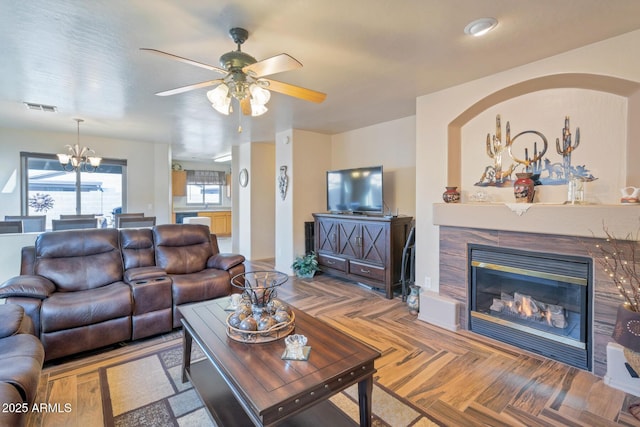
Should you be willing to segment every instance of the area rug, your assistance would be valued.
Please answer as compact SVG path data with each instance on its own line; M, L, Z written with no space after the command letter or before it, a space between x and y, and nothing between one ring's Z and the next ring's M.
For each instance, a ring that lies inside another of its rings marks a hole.
M182 348L181 341L176 339L175 344L159 350L150 347L148 354L137 355L135 358L122 360L117 363L100 368L99 375L102 386L104 425L118 427L148 426L217 427L208 414L197 394L190 383L182 383L181 378ZM375 383L372 397L373 425L379 427L388 426L392 427L411 426L437 426L415 407L392 392ZM329 400L358 424L357 386L354 385ZM194 346L192 357L192 361L196 361L204 357L200 349Z

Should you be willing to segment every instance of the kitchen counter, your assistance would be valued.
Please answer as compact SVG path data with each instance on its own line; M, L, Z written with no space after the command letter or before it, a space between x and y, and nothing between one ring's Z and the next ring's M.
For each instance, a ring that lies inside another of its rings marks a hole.
M231 211L231 207L226 207L204 208L196 208L192 207L178 208L174 207L174 210L173 208L174 213L187 213L210 212Z
M207 217L211 219L211 233L223 236L227 236L231 234L232 227L231 220L231 210L228 208L221 208L217 209L198 210L190 209L174 209L175 223L183 223L183 219L186 217L192 217L196 216Z

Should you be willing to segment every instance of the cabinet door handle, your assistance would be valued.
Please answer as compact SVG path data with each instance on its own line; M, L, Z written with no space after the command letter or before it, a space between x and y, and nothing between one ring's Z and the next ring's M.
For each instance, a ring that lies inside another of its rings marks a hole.
M366 270L362 268L360 268L360 272L365 273L367 274L371 272L370 270Z
M327 260L327 264L332 265L336 264L335 261Z

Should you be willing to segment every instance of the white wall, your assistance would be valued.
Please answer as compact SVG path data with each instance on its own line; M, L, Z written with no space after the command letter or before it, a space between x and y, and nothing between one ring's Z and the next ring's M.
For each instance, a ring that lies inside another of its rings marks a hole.
M296 200L294 194L294 190L297 186L293 179L293 131L289 129L276 133L275 141L275 166L279 170L280 166L287 166L287 173L289 177L288 190L285 198L283 201L279 194L274 194L276 214L275 219L275 231L276 235L275 248L275 269L286 273L292 275L291 264L295 253L294 249L293 224L293 211Z
M493 160L486 155L486 134L495 135L495 116L500 113L502 122L502 143L506 141L506 123L510 122L512 138L522 131L535 130L545 135L548 141L548 148L544 157L555 163L562 163L562 156L556 152L556 137L562 145L562 132L565 116L569 116L573 145L577 137L577 128L580 128L579 145L571 155L572 166L583 165L598 179L585 184L587 201L594 203L618 203L620 196L618 189L624 186L626 165L626 144L621 142L627 141L627 101L625 97L593 90L566 88L535 92L500 103L482 112L462 128L462 173L461 190L464 202L469 200L468 195L481 189L486 191L494 202L514 202L513 188L481 187L475 186L486 166L493 165ZM544 185L536 187L535 202L552 203L562 203L567 200L567 185ZM520 159L524 158L524 148L528 147L532 156L533 141L538 141L538 150L542 149L541 139L528 134L515 139L512 152ZM514 163L505 150L503 157L503 169ZM542 176L547 177L548 173L543 171ZM519 165L517 172L522 171Z
M159 224L171 222L170 169L170 145L101 138L81 134L81 142L94 149L99 156L127 160L128 211L144 212L147 216L155 215ZM52 133L0 128L0 219L7 215L20 214L20 151L53 154L61 152L66 144L74 143L78 135L72 133ZM20 235L0 235L0 282L19 273L21 247L34 243L36 235L31 233Z
M330 169L331 147L331 140L329 136L301 130L286 130L276 134L276 162L274 170L277 178L281 166L286 166L289 179L286 196L283 201L276 186L275 198L276 204L276 269L292 275L291 265L295 257L304 253L305 249L304 222L313 220L312 213L326 210L325 194L325 171Z
M331 136L305 131L293 130L293 159L292 168L294 204L293 217L293 256L287 261L292 264L294 257L305 253L305 246L304 223L308 221L314 221L312 213L326 211L326 171L332 168L330 164L332 156Z
M234 201L234 208L232 212L232 251L244 255L247 259L251 259L251 238L252 224L251 220L252 208L251 189L255 178L251 172L251 143L246 143L239 146L232 147L232 154L233 158L232 165L232 197ZM238 174L243 169L249 170L249 179L246 187L240 187L238 180Z
M251 187L251 228L252 232L251 239L251 260L257 260L275 257L275 200L274 195L276 191L275 152L275 147L273 143L251 143L251 156L250 181L253 180Z
M143 212L147 215L156 215L158 224L170 222L170 202L168 198L170 189L170 145L135 141L118 140L81 135L81 143L94 149L99 156L127 160L127 179L128 211ZM66 145L75 142L77 136L73 134L40 132L0 128L0 189L0 217L7 215L15 215L20 213L20 151L54 154L62 151ZM7 184L14 175L17 180L13 186Z
M234 200L233 219L233 251L244 255L247 259L254 260L273 258L275 254L275 200L274 196L276 191L275 176L275 147L273 143L247 143L232 149L234 158L233 165L233 196ZM249 179L246 187L241 187L238 183L238 171L247 168Z
M21 258L21 248L34 245L37 237L39 233L24 233L20 234L4 234L0 235L0 284L12 277L16 276L20 274ZM3 302L0 299L0 304Z
M417 226L416 241L416 271L418 283L430 276L436 290L439 279L438 252L438 227L433 225L433 204L442 202L441 195L448 182L447 168L450 161L448 157L448 125L469 107L492 94L512 85L545 76L564 73L590 73L640 82L640 57L628 53L635 51L640 43L640 30L504 72L417 98L416 130L416 181L429 184L422 186L416 200ZM521 109L528 104L531 109L537 108L540 114L548 107L558 118L557 130L551 127L550 133L558 132L562 128L564 115L574 112L576 116L572 121L572 126L579 126L585 135L599 135L583 140L581 144L605 144L612 149L605 154L614 158L619 151L629 154L626 140L621 140L627 131L621 131L612 127L628 127L624 111L619 111L625 102L607 95L601 97L590 94L582 94L562 100L557 97L567 93L563 91L547 91L527 96L527 100L508 102L515 109ZM613 107L619 117L610 117L611 122L604 123L599 120L592 120L593 111L586 114L579 103L587 101L600 105L603 117L610 113L603 110ZM537 114L519 110L514 117L511 110L504 110L498 106L505 122L513 117L519 123L538 118ZM486 140L486 133L494 131L496 110L492 110L482 125L482 133L478 130L477 141L482 142ZM596 158L585 158L584 162L604 176L620 172L606 170L609 166L598 163ZM615 194L619 179L612 177L610 183L603 178L600 198L604 200L604 193ZM464 128L462 146L464 151L469 135L469 130ZM629 122L636 122L639 117L628 117ZM545 117L545 126L554 126ZM585 153L589 150L583 147L576 151ZM630 138L630 143L637 147L638 142ZM575 101L570 105L562 103L571 99ZM624 180L628 179L625 166L623 173Z
M401 215L415 216L416 190L416 119L414 115L404 118L378 124L332 136L331 169L338 169L382 165L384 174L383 183L384 200L389 209L394 213L398 210ZM326 205L321 209L326 211Z

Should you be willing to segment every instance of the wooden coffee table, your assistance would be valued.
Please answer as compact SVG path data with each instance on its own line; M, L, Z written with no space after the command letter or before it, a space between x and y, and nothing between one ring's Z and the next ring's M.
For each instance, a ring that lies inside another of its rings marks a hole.
M352 420L326 399L357 382L361 426L371 426L371 396L373 384L374 360L381 356L379 351L341 332L322 321L295 309L295 333L306 335L311 350L308 361L281 360L285 347L283 340L253 344L239 342L227 337L226 325L228 297L180 307L184 329L183 382L190 380L213 418L221 426L273 425L298 426L355 425ZM199 345L206 356L203 360L191 363L191 350L193 340Z

